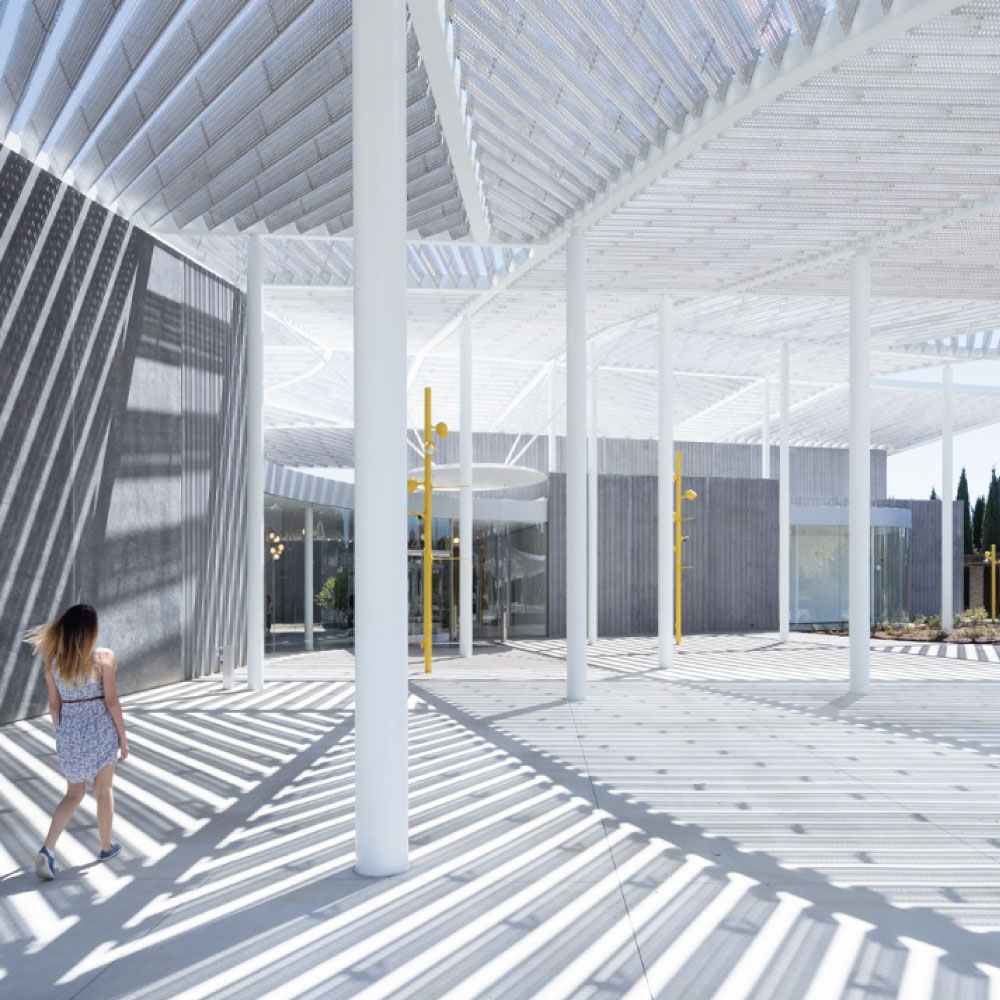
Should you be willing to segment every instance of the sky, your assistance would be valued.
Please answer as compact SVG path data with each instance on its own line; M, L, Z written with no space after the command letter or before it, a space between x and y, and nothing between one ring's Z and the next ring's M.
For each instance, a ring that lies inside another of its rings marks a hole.
M932 488L941 493L941 444L939 440L888 456L888 493L889 497L923 499L929 497ZM1000 474L1000 422L983 428L955 435L953 441L954 481L956 489L961 468L965 467L972 501L986 492L992 467L996 465ZM955 384L980 384L1000 387L1000 359L959 363L953 366ZM942 367L907 373L899 377L940 382ZM956 412L961 405L961 393L955 393Z

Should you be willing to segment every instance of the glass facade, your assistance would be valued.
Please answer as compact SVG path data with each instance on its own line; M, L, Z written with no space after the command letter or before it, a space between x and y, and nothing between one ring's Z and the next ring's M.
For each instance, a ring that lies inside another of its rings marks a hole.
M543 523L474 521L472 540L474 638L497 639L505 633L511 637L545 636L547 629L547 526ZM268 614L267 650L300 649L303 643L304 599L304 510L288 502L267 498L265 510L265 589ZM350 644L353 640L354 614L354 512L344 508L314 507L313 580L318 603L314 610L314 644L316 648ZM455 518L433 518L432 618L434 642L457 642L458 636L459 567L463 548ZM423 523L419 514L408 515L408 633L414 642L423 634Z
M790 551L790 621L791 625L836 624L849 619L848 528L846 524L792 524ZM908 616L910 526L899 524L874 524L871 529L871 621L902 620Z

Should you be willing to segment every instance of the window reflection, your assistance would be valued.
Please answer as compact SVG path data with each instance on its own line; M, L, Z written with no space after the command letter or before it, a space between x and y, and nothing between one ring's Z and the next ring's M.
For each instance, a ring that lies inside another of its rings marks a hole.
M849 620L849 528L843 525L794 525L791 529L791 550L790 623L795 624L837 624ZM909 561L910 529L905 527L877 525L871 527L871 621L899 621L908 617Z
M505 634L511 637L545 636L547 629L547 525L534 523L475 521L471 541L474 638L499 639ZM317 605L314 609L314 641L316 648L352 644L354 631L354 538L353 511L340 508L314 507L313 581ZM304 511L268 497L265 506L265 592L270 601L271 626L266 638L268 651L301 648L304 638ZM432 546L436 557L432 571L432 630L435 643L457 642L460 560L466 551L459 536L457 519L434 517L432 525ZM407 522L408 572L408 633L414 641L423 634L423 523L421 515L410 513ZM277 559L272 558L267 533L274 533L285 545Z

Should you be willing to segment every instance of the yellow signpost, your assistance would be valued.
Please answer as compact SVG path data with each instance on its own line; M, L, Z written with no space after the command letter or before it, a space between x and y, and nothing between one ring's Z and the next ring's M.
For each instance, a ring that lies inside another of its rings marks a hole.
M424 653L424 673L432 673L432 638L433 616L432 588L433 576L433 490L432 459L437 450L433 439L435 435L440 439L447 437L449 432L446 423L432 424L432 391L430 387L424 387L424 425L423 448L424 459L423 480L408 479L407 486L409 492L414 492L421 484L424 490L423 531L423 563L422 567L423 589L423 637L421 645Z
M682 493L682 462L681 451L676 451L674 480L675 492L674 519L675 539L674 553L675 557L675 639L677 646L682 643L682 570L692 568L683 566L683 543L687 537L682 534L682 523L694 517L682 517L682 501L694 501L698 497L694 490L689 489Z

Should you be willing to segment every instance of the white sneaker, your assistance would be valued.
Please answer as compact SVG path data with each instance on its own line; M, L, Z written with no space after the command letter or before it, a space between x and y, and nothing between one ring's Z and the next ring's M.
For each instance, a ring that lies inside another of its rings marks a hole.
M44 880L54 880L56 873L56 869L54 857L44 846L35 856L35 871L37 876Z

